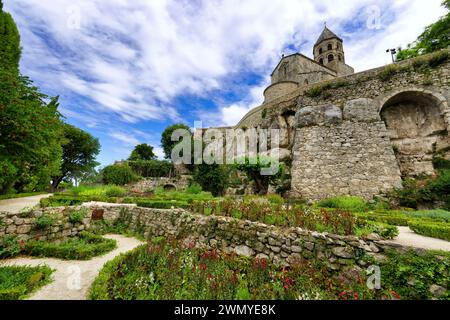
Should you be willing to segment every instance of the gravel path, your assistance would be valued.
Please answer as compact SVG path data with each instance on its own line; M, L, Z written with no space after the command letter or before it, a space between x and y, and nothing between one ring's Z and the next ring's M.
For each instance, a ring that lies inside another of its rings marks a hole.
M409 247L412 247L429 250L435 250L450 251L450 242L444 240L427 237L415 233L408 227L398 227L399 231L399 236L395 239L389 242Z
M3 211L3 212L20 213L23 209L28 208L32 208L39 204L39 203L41 199L50 197L53 194L43 194L45 195L40 195L28 197L11 199L5 200L0 200L0 212Z
M50 258L35 259L33 258L21 257L0 262L0 266L9 266L13 265L22 266L29 266L48 265L51 269L56 269L52 275L53 282L42 288L31 296L29 300L85 300L89 289L95 279L106 262L110 261L120 254L127 252L145 243L135 239L117 235L107 235L106 238L113 239L117 241L118 248L106 255L94 258L88 261L67 261Z

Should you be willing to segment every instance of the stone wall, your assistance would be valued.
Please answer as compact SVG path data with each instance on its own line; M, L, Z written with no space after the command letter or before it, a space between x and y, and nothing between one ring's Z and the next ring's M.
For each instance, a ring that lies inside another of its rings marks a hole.
M293 149L292 184L292 195L312 200L317 200L342 195L354 195L369 199L375 195L390 190L394 187L401 187L401 175L394 152L385 124L381 120L375 105L368 99L359 99L348 103L342 112L340 108L332 105L325 105L320 107L300 109L297 115L297 127L296 140Z
M166 177L158 178L149 178L143 179L138 182L134 184L129 186L130 190L136 193L144 193L156 191L155 190L160 187L170 189L174 188L178 191L184 190L188 187L190 182L191 176L182 176L174 178L164 178Z
M260 223L235 219L227 217L196 215L181 209L164 210L133 207L107 206L93 207L93 210L104 210L104 218L108 221L113 221L119 218L128 223L129 229L147 236L172 236L181 238L188 242L194 242L197 246L229 253L234 252L240 255L269 259L279 265L287 265L297 260L308 259L314 259L326 263L331 270L340 270L346 266L364 263L360 259L365 252L379 260L386 258L382 255L383 250L396 247L374 235L362 240L352 236L347 237L323 233L312 232L298 228L281 228Z
M91 221L91 219L88 215L81 223L69 223L69 215L76 209L64 208L50 208L48 209L37 209L25 214L23 213L18 213L0 212L0 239L4 236L15 235L24 240L34 239L45 240L62 240L68 237L77 236L81 231L89 229ZM44 214L48 214L56 218L54 224L46 230L39 230L36 226L37 219Z

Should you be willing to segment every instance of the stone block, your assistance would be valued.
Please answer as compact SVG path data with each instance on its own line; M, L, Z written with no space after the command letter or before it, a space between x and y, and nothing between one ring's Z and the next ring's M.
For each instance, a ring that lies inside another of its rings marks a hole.
M378 105L371 99L361 98L362 99L357 99L349 101L344 105L344 110L343 112L344 120L362 122L368 122L381 121Z

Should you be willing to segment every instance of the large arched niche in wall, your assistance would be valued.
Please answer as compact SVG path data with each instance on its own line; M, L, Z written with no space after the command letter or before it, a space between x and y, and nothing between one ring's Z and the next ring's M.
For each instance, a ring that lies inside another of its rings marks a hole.
M381 110L381 118L385 123L395 150L403 177L415 177L423 175L430 175L435 174L432 161L434 155L439 151L448 149L450 145L450 140L448 130L448 125L445 120L442 100L435 95L427 92L413 90L400 92L387 99L383 104Z

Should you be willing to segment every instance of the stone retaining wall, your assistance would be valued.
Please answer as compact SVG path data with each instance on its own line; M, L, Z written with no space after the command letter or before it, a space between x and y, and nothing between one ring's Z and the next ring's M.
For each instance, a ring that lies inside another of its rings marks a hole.
M338 271L345 267L364 263L360 258L366 253L373 256L376 260L382 261L387 258L381 254L387 248L398 247L380 239L377 235L373 235L364 240L351 236L346 237L324 233L313 232L297 228L281 228L260 223L219 216L206 216L194 214L181 209L164 210L133 207L109 206L93 206L91 210L104 210L104 218L108 221L119 219L127 224L130 230L140 233L146 236L172 236L184 239L188 242L195 243L197 247L204 247L229 253L234 252L241 255L268 259L279 265L288 265L296 260L309 259L315 259L325 262L331 270Z
M239 255L267 259L278 265L288 265L293 262L308 259L325 262L330 270L338 271L348 266L365 265L361 258L366 254L373 256L376 260L381 262L387 258L381 253L388 248L401 248L381 239L377 235L373 235L363 240L353 236L340 236L331 234L314 232L298 228L281 228L260 223L226 217L197 215L181 209L160 209L140 208L133 205L114 205L92 203L80 207L41 209L33 211L31 218L21 218L19 214L0 212L0 237L7 235L16 235L21 239L59 240L78 235L81 231L101 228L103 224L97 224L95 220L103 220L107 223L112 223L118 219L131 230L146 237L153 236L171 236L183 239L189 243L193 243L197 246L229 253L233 252ZM36 230L35 225L36 219L43 214L51 214L59 217L54 225L47 230ZM87 207L87 216L81 223L75 224L68 222L69 213Z
M82 231L90 228L91 219L88 214L82 222L73 224L69 222L69 215L76 209L64 208L53 208L49 209L40 209L31 211L28 213L18 213L0 212L0 239L5 236L14 235L23 240L38 240L62 240L66 238L76 236ZM45 213L55 218L55 221L51 227L43 230L39 230L36 225L36 220Z

